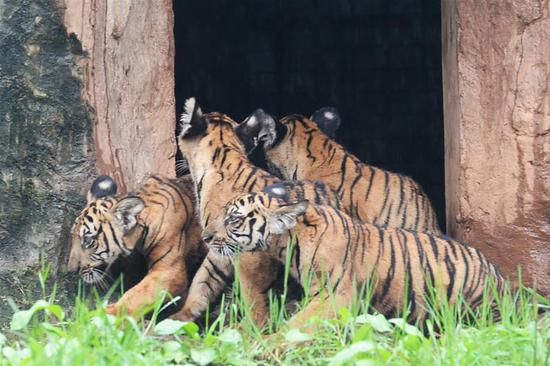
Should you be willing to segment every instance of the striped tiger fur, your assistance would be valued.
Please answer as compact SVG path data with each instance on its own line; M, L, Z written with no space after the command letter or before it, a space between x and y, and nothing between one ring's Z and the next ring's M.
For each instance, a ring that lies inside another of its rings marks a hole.
M304 283L311 282L312 301L303 311L295 315L289 324L293 327L301 327L312 316L334 316L333 309L348 306L366 283L370 283L372 294L370 306L388 317L396 317L408 304L408 321L421 323L427 316L430 285L452 305L460 295L473 310L484 301L484 286L493 283L497 292L503 292L505 280L497 268L479 250L446 237L394 228L385 228L361 222L330 206L311 204L306 200L296 201L291 199L287 188L277 183L265 188L263 192L241 195L228 204L225 215L205 229L203 239L213 253L229 258L239 252L265 251L284 262L291 238L295 238L295 248L290 274ZM334 297L327 301L329 294ZM328 286L331 291L324 291Z
M109 269L116 259L137 252L143 254L147 262L148 272L140 282L129 290L114 304L108 305L107 312L113 314L124 309L130 314L134 314L155 301L156 296L160 290L166 289L174 296L180 296L185 299L189 281L205 256L207 251L201 240L202 229L194 213L194 200L193 185L189 175L174 180L153 174L135 193L124 195L116 195L117 185L111 177L101 176L94 181L88 194L88 203L74 222L71 233L72 243L68 267L70 271L78 270L82 279L87 283L105 284Z
M255 166L249 161L243 145L234 132L237 123L224 114L218 113L203 114L193 97L186 101L185 111L181 117L181 132L178 138L178 145L186 160L195 184L199 219L202 226L206 227L212 220L216 220L223 212L223 207L231 198L244 192L259 191L266 186L278 181L278 178ZM187 300L181 311L173 315L173 319L186 320L194 320L201 316L210 304L214 303L225 288L232 283L234 269L232 262L224 258L208 254L192 282ZM240 265L240 279L245 297L252 306L254 319L260 326L266 321L268 312L268 291L277 280L279 263L266 253L251 253L243 256ZM337 194L320 183L308 182L301 183L295 182L294 185L300 188L304 197L312 201L340 207Z
M235 131L249 151L259 145L263 146L270 170L287 179L300 180L304 179L319 180L336 190L341 198L343 206L350 208L352 216L357 216L363 221L386 227L395 227L437 234L441 233L435 212L429 199L420 186L410 177L384 170L364 163L327 135L325 131L332 135L339 124L339 118L335 109L327 110L323 113L315 113L318 125L311 120L299 115L287 116L278 121L260 109L244 120Z

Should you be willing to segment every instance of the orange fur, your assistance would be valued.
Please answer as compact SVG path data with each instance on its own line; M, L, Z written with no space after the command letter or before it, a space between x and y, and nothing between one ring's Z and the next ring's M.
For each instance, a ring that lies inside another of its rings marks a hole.
M180 296L185 299L192 267L197 267L204 256L206 251L200 239L202 230L194 213L194 198L192 182L189 176L176 179L170 179L160 176L151 176L136 193L122 196L109 196L91 200L76 219L72 229L72 246L68 270L80 270L82 274L96 273L101 275L117 257L137 251L144 255L149 267L147 275L135 286L130 289L115 303L107 306L107 312L114 313L125 309L128 313L133 314L154 302L156 297L161 290L167 290L173 296ZM136 217L136 226L126 233L119 227L117 219L117 207L126 199L134 197L143 201L144 207ZM94 238L91 247L84 248L84 237L86 233L92 233ZM92 276L96 283L104 281L102 277L96 278Z
M241 138L249 145L260 135L269 136L269 142L263 145L269 166L286 179L301 180L320 180L336 191L341 199L342 206L348 208L351 215L363 221L387 227L395 227L437 234L441 234L431 202L418 183L409 177L381 169L364 163L329 137L311 120L299 115L287 116L278 121L263 112L251 127L246 126L247 121L243 122Z
M203 114L194 102L189 102L188 109L182 116L185 124L182 128L183 133L178 139L178 145L186 159L195 184L199 219L204 228L223 213L223 208L229 199L243 192L259 191L268 184L278 181L276 177L262 170L250 163L242 145L234 131L237 124L226 115L219 113ZM187 300L183 308L173 318L181 320L193 320L200 316L232 282L234 269L232 263L209 253L192 282ZM252 310L253 317L260 326L265 323L268 313L268 300L267 293L277 279L280 265L266 253L248 253L241 258L240 273L241 288ZM318 183L295 183L301 186L302 193L309 199L339 206L337 194Z
M429 286L433 286L437 292L436 302L444 298L451 304L456 303L458 296L462 294L467 304L474 309L481 304L486 286L491 280L498 292L503 292L505 280L495 265L477 249L446 237L394 228L385 228L361 222L330 206L310 204L306 201L294 202L262 192L239 196L227 205L226 214L206 229L210 250L229 258L239 250L245 252L263 250L284 262L289 243L295 238L295 248L290 275L306 284L311 278L310 293L313 298L311 303L291 320L291 326L300 327L313 315L328 317L342 306L349 306L365 284L370 283L372 294L370 306L389 317L399 316L404 307L404 303L408 305L408 320L421 322L426 318L429 301ZM329 286L330 291L322 289Z

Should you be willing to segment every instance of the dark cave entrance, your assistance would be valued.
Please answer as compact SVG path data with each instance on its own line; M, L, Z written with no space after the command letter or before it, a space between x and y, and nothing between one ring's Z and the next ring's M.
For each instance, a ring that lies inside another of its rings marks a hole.
M441 62L441 0L412 1L360 0L341 1L327 0L271 1L246 0L240 1L174 0L176 53L175 72L176 107L178 115L187 96L195 96L206 111L221 111L240 121L259 107L277 116L295 113L308 115L322 106L336 106L342 117L342 125L337 133L337 140L364 161L370 164L409 175L421 183L435 206L441 227L445 228L444 143Z

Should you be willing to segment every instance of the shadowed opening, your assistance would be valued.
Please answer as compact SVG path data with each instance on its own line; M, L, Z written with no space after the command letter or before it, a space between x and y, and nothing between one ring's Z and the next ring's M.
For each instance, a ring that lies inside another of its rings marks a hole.
M240 122L258 107L277 116L297 113L309 116L320 107L335 106L342 116L342 123L336 139L361 159L370 164L409 175L420 183L434 203L441 228L445 228L443 109L442 105L440 0L411 1L359 0L344 1L326 0L275 1L267 0L220 1L202 0L176 1L174 3L176 54L176 103L178 115L182 111L184 100L190 96L196 96L205 111L221 111Z

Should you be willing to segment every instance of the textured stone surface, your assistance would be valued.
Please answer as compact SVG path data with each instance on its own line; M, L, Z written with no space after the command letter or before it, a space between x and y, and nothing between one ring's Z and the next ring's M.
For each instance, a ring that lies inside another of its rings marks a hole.
M456 1L443 1L443 50L447 185L447 227L450 233L475 244L487 254L507 273L514 276L519 265L526 283L535 285L542 292L550 296L550 97L549 82L550 60L550 22L548 1L520 0Z
M79 53L78 44L70 42L62 25L62 14L56 8L53 0L20 0L0 2L0 43L2 51L0 55L0 271L37 265L41 251L54 268L66 254L69 229L75 214L82 204L81 189L86 186L87 177L93 170L90 121L86 107L80 98L80 87L74 62Z
M173 34L172 5L170 1L154 1L6 0L0 2L0 44L4 51L0 56L0 204L0 270L37 266L40 252L44 252L48 261L57 269L65 264L68 245L68 232L76 213L82 207L87 186L98 173L109 174L117 179L121 191L130 191L150 172L174 177L175 121L173 82Z
M172 2L167 0L158 1L148 0L118 0L106 1L84 0L58 0L61 7L65 8L64 22L68 33L80 42L86 56L79 61L83 72L83 96L93 110L94 120L94 137L97 169L99 173L112 175L116 179L121 191L130 191L151 172L171 176L175 176L175 126L173 61L174 55Z

